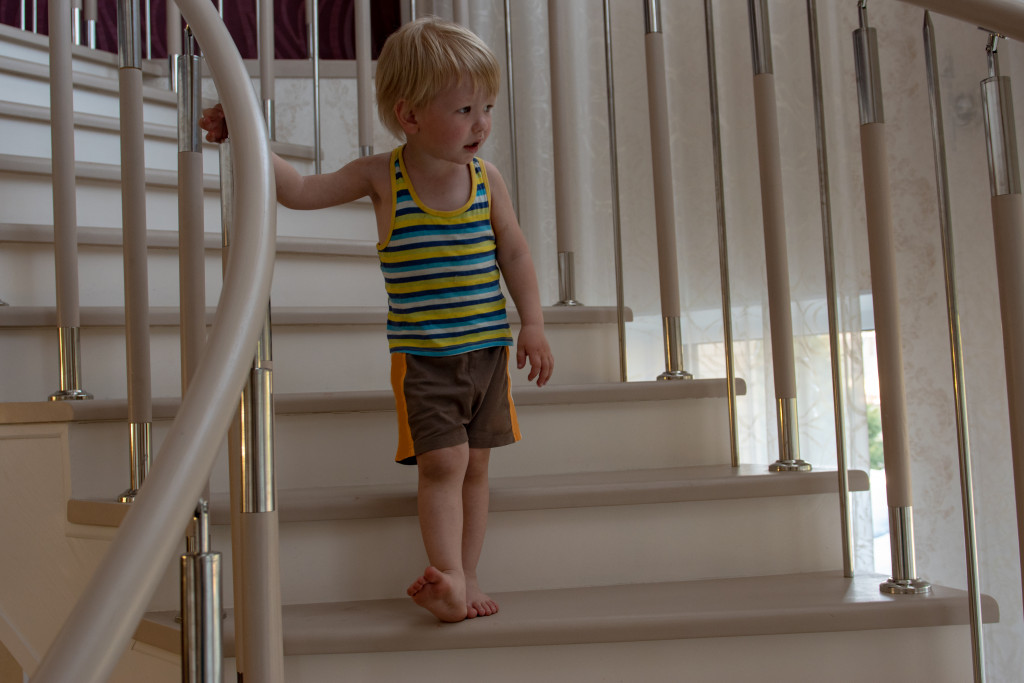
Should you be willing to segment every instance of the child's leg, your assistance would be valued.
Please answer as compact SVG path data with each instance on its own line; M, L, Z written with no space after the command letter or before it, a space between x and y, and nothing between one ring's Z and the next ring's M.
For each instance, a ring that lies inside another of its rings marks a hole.
M482 550L486 530L489 501L489 489L488 470L490 449L471 449L469 451L469 460L462 491L463 521L462 550L462 564L466 579L468 617L492 615L498 611L498 605L488 596L480 590L477 578L477 566Z
M463 523L463 486L469 460L469 445L464 443L459 446L444 448L418 455L418 508L422 537L431 566L407 590L415 602L429 611L442 621L461 621L467 617L466 584L462 555Z

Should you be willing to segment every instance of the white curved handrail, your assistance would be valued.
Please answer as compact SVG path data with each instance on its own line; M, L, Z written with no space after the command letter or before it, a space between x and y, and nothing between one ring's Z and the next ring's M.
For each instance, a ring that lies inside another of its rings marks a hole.
M1024 3L1019 0L901 0L906 3L911 4L945 15L965 21L1014 39L1024 41Z
M147 479L105 557L31 680L35 683L106 682L121 657L174 550L183 535L212 468L220 444L232 419L266 314L272 278L276 224L276 199L268 140L260 108L238 52L215 7L207 0L176 0L203 48L227 116L231 121L237 182L235 213L239 228L232 246L220 302L204 356Z

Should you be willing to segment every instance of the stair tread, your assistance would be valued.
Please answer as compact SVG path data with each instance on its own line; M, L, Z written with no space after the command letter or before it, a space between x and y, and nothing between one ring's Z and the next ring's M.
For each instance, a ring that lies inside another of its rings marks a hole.
M309 254L335 256L377 257L377 252L374 240L357 240L341 238L321 238L286 236L278 235L277 240L277 255L292 254ZM0 223L0 242L30 244L53 244L53 225L18 223ZM79 246L98 246L121 247L123 243L123 231L119 228L79 226L77 232ZM148 229L147 234L147 246L151 249L178 249L179 234L177 230ZM204 232L204 245L205 249L222 250L223 237L220 232Z
M721 398L727 395L726 379L709 378L680 381L655 381L552 385L541 388L532 385L512 387L517 406L653 401ZM395 410L391 389L361 391L296 393L274 393L275 415L358 412L378 412ZM67 421L83 422L94 421L115 421L127 419L127 399L97 399L70 402L71 417ZM180 403L180 398L153 398L153 419L173 419ZM738 396L745 392L745 382L737 377L736 389Z
M407 599L289 605L282 607L285 655L324 654L553 645L748 636L960 625L969 623L966 592L936 585L929 595L891 596L880 593L879 585L886 577L868 574L846 579L839 571L802 574L716 579L666 583L568 588L493 594L502 610L496 615L455 624L442 624ZM180 652L180 632L175 611L146 614L135 635L136 640L173 652ZM1000 610L993 599L983 595L984 622L998 622ZM233 618L224 621L225 656L234 656Z
M50 108L38 105L0 101L0 116L40 121L49 125L50 119ZM73 117L76 128L103 130L113 132L120 132L119 118L75 111ZM313 146L277 141L271 141L271 149L280 155L312 160L313 156ZM144 132L146 137L163 139L176 145L178 141L178 131L176 126L151 122L144 122ZM203 142L204 149L212 151L217 148L217 143Z
M387 309L382 306L275 306L273 310L274 327L306 325L385 325ZM593 306L587 307L554 307L543 308L546 324L593 324L616 322L616 309L612 307ZM55 306L9 306L0 307L0 327L54 327L57 323L57 310ZM118 327L124 325L124 308L119 306L82 306L80 310L80 326L85 327ZM180 321L180 309L175 306L151 306L149 310L151 326L177 326ZM511 307L507 310L509 320L513 325L519 322L516 310ZM206 324L212 324L217 307L207 307ZM626 308L626 321L632 320L632 313Z
M799 473L772 473L764 465L716 465L492 478L490 508L492 512L667 503L836 493L838 486L836 469L822 469ZM279 518L282 523L409 516L417 515L415 485L388 485L329 486L278 490L277 495ZM68 505L68 518L71 523L117 527L127 511L126 506L107 500L72 499ZM211 519L214 524L227 524L229 515L228 495L222 491L211 494ZM852 491L865 491L870 488L866 472L854 470L849 472L849 486Z

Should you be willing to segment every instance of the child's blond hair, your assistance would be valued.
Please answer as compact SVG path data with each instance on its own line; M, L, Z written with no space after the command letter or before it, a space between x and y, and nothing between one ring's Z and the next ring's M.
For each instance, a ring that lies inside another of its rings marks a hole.
M378 114L385 127L400 139L404 139L404 133L395 111L396 104L403 99L414 108L420 108L430 103L443 89L458 86L464 77L477 89L492 97L498 94L500 82L500 70L495 56L479 37L461 25L432 17L425 17L404 25L391 35L384 44L378 59L375 79Z

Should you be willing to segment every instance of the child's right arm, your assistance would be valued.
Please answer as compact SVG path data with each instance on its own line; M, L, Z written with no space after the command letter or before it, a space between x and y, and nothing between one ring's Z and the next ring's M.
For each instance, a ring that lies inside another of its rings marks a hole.
M293 209L317 209L347 203L366 196L376 199L374 173L381 162L374 157L365 157L354 160L333 173L303 176L287 162L273 153L273 164L275 176L277 199L283 206ZM228 138L227 122L221 105L217 105L204 111L199 125L207 131L206 140L221 143Z

